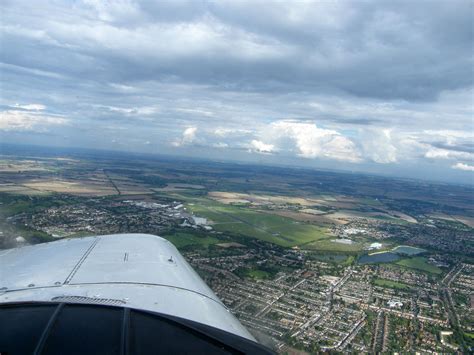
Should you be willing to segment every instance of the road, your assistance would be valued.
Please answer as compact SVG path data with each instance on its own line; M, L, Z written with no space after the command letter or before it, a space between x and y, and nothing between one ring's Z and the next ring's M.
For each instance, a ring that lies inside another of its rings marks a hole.
M268 303L266 307L265 307L254 316L257 317L258 317L265 313L265 312L271 308L271 306L284 296L306 281L306 279L302 279L290 288L289 287L288 291L280 293L278 296L269 303Z
M104 168L103 172L106 177L109 181L112 186L113 186L116 191L118 195L121 195L121 192L115 183L108 174Z

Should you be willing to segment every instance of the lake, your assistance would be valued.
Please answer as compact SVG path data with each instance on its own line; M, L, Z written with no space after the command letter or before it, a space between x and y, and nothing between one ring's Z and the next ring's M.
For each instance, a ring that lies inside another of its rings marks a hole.
M420 254L426 252L426 250L421 248L414 247L402 245L394 248L390 251L378 253L371 254L371 255L367 254L360 257L358 261L360 264L377 263L390 262L397 261L401 258L400 255L406 255L410 256Z

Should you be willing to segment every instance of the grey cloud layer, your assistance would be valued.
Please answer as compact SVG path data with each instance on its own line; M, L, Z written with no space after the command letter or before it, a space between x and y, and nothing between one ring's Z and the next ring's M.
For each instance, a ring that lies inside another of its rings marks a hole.
M107 148L190 153L192 146L199 146L200 154L247 158L252 155L297 157L313 160L317 165L343 160L360 166L398 164L402 171L404 162L424 161L455 169L464 181L471 170L473 133L473 42L472 1L323 2L212 1L116 1L108 2L87 0L75 2L2 1L0 68L3 83L0 97L1 113L0 130L20 133L25 130L39 142L51 142L51 136L56 136L58 145L69 143ZM24 107L32 104L44 105L40 113ZM104 130L114 139L103 140Z
M117 80L131 81L153 79L183 80L238 90L326 91L343 92L365 97L417 99L432 99L442 91L471 86L472 42L472 3L459 1L447 2L378 2L374 4L355 2L322 3L260 2L180 2L134 3L119 1L115 3L86 1L69 8L67 2L61 7L38 2L32 10L30 2L3 4L5 14L2 43L9 50L3 51L2 62L69 75L83 74L93 80Z

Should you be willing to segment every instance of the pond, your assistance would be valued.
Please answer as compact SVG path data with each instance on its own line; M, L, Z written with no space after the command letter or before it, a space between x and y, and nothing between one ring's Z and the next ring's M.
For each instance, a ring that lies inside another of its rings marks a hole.
M397 261L403 256L411 256L419 254L426 252L426 250L421 248L414 247L402 245L396 247L389 251L364 255L360 257L358 261L360 264L377 263L392 262Z

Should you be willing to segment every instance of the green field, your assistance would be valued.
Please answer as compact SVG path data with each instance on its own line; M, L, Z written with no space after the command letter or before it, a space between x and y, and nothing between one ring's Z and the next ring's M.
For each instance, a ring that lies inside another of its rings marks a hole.
M313 225L298 222L289 218L273 215L239 207L226 205L210 200L201 199L187 204L188 209L198 216L207 218L214 223L213 227L216 231L227 232L259 239L277 244L286 247L290 247L328 238L325 228Z
M407 284L390 280L378 278L377 277L374 281L374 284L378 286L392 288L397 289L406 290L410 289L410 286Z
M383 206L383 204L378 200L374 198L370 197L366 197L364 198L358 198L358 200L357 200L359 204L371 206Z
M360 243L346 244L334 242L329 239L324 239L313 242L304 245L304 249L317 250L325 251L344 252L357 252L363 249L363 244Z
M207 236L202 236L190 233L178 232L180 233L176 233L169 235L163 235L164 238L173 243L175 247L179 249L190 246L196 246L207 247L210 245L215 244L220 242L219 240L213 237Z
M258 270L250 270L247 274L248 277L256 279L267 279L271 278L271 274L266 271L256 269Z
M273 266L255 266L251 268L244 268L246 267L239 268L235 270L236 275L242 278L249 278L261 280L274 278L276 274L280 271L280 268Z
M436 266L428 263L425 257L412 257L414 258L410 258L399 260L401 261L396 262L396 264L402 266L434 274L441 274L442 270Z

